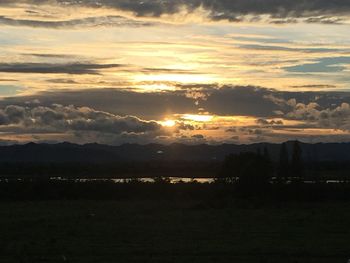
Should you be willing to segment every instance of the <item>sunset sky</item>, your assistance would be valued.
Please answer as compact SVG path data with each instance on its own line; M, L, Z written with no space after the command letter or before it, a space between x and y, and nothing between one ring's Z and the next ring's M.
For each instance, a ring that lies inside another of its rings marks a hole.
M49 142L100 143L116 145L124 143L233 143L280 142L297 139L306 142L337 142L350 141L350 1L344 0L117 0L36 0L20 1L0 0L0 144L35 142Z

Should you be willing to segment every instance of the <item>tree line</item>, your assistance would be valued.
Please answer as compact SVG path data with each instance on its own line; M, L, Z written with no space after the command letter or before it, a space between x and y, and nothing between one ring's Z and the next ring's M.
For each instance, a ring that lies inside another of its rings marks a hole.
M304 178L304 167L302 157L302 151L299 141L293 142L292 154L290 158L286 143L281 144L279 159L277 165L273 163L266 146L261 153L260 149L256 152L248 152L228 155L225 159L221 170L217 179L218 182L239 184L242 187L248 187L253 189L260 188L268 184L273 183L281 184L302 182Z

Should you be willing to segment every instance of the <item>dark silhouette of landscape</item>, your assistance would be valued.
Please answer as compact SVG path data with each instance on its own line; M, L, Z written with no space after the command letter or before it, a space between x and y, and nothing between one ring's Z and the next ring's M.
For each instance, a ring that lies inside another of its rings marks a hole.
M330 143L308 144L295 141L290 141L282 144L263 143L247 145L224 144L220 145L196 145L174 144L167 145L153 144L142 145L134 144L126 144L119 146L92 144L81 145L68 143L50 144L39 144L31 143L22 145L0 146L0 175L2 179L59 177L63 178L106 179L131 178L129 179L164 177L191 178L211 178L216 179L223 176L223 170L227 173L237 174L242 171L245 161L257 162L257 156L261 157L259 161L267 163L268 171L260 169L260 165L253 165L250 172L256 175L255 180L259 181L261 177L267 177L274 183L284 183L288 181L329 182L347 182L350 169L350 143Z
M166 146L157 144L143 145L128 144L120 146L111 146L94 144L80 145L67 143L55 144L32 144L5 146L0 147L0 199L72 199L81 198L94 200L99 199L140 198L147 196L162 198L174 195L209 197L215 200L219 196L228 196L234 198L259 196L270 200L350 200L350 181L348 176L350 168L347 150L350 144L304 144L297 141L292 141L281 144L225 145L191 145L174 144Z
M110 146L96 144L78 145L68 143L54 144L26 144L0 147L0 222L3 228L0 262L115 262L200 262L345 262L348 258L349 231L347 226L350 219L349 144L305 144L294 140L281 144L227 145L191 145L174 144L167 146L157 144ZM9 260L15 255L15 261Z
M227 144L211 145L207 144L191 145L175 143L169 145L153 144L139 145L141 144L123 144L119 146L115 146L98 144L88 144L82 145L65 142L56 144L43 144L31 143L19 145L0 146L0 162L17 162L62 163L66 162L107 163L125 161L145 161L162 160L175 161L179 160L188 161L223 161L228 154L237 154L243 152L257 152L266 149L274 162L280 159L281 144L263 143L241 145L233 144ZM299 142L302 153L303 160L307 162L314 161L323 161L346 162L350 160L350 143L321 143L311 144ZM292 154L294 141L287 141L284 145L289 154Z

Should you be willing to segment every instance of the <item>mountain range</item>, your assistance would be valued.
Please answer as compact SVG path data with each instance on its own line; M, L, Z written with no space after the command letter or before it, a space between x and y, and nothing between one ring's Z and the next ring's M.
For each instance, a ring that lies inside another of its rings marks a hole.
M143 145L135 144L124 144L119 146L115 146L96 144L89 144L81 145L64 142L57 144L41 144L31 143L19 145L0 146L0 162L5 163L23 163L27 162L40 163L72 163L76 162L83 163L110 163L119 162L148 161L160 160L169 161L222 161L229 154L236 154L242 152L262 152L265 148L269 153L272 160L278 161L281 144L262 143L245 145L224 144L218 145L188 145L175 143L170 145L152 144ZM350 161L350 143L322 143L314 144L300 143L303 159L306 161L330 161L343 162ZM288 151L291 154L294 142L290 140L287 144Z

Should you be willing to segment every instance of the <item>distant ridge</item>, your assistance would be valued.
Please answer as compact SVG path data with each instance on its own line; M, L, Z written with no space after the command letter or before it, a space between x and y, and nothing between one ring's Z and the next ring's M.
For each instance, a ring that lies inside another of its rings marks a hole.
M262 151L266 147L269 152L272 159L277 161L279 154L280 144L264 143L245 145L224 144L218 145L208 145L204 144L198 145L188 145L176 143L168 145L154 144L141 145L137 144L125 144L118 146L103 145L94 143L90 144L80 145L66 142L55 144L41 144L31 143L20 145L0 146L0 162L21 163L25 162L44 163L72 163L76 162L83 163L111 163L121 161L146 161L159 160L172 161L176 160L187 161L221 161L230 153L248 152L251 151L256 152L260 149ZM323 143L311 144L301 143L304 161L340 161L338 162L350 161L350 143ZM293 142L287 142L288 151L291 151Z

